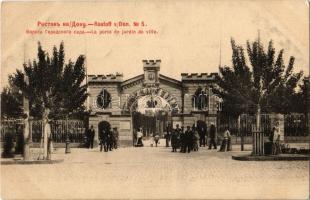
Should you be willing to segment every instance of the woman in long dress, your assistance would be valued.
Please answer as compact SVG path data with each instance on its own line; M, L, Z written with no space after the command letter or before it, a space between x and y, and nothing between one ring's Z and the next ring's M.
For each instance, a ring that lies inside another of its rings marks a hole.
M229 145L230 146L229 142L230 144L230 133L228 128L227 127L224 133L222 143L219 151L226 152L224 151L229 151L230 149Z
M143 136L142 129L139 129L137 133L137 142L136 146L140 147L144 145L143 144L142 140Z

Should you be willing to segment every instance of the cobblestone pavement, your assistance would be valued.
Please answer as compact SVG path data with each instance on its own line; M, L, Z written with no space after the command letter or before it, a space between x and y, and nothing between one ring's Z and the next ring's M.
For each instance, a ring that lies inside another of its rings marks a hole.
M61 198L72 199L91 199L95 198L100 199L123 198L137 199L180 198L191 199L195 198L206 199L230 199L234 198L241 199L263 199L272 198L283 199L287 198L294 199L306 199L309 195L309 161L271 161L258 162L236 161L231 159L231 155L251 153L248 151L244 152L236 151L223 153L202 148L197 152L189 153L172 153L170 148L160 147L131 148L121 148L108 153L99 152L97 148L92 150L84 149L71 149L72 154L64 154L64 149L59 149L52 155L52 159L64 159L64 163L48 165L1 165L1 198L6 199L15 198L32 199L57 199ZM239 146L233 148L239 149Z

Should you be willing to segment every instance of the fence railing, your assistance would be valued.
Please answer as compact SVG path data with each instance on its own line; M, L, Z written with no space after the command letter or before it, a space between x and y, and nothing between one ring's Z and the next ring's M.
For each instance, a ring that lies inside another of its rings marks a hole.
M85 142L85 125L84 121L80 120L68 119L70 120L56 120L51 122L51 137L54 142L59 143L64 143L68 135L70 142L77 143L81 143ZM3 120L1 123L1 141L3 141L7 134L11 134L16 142L18 137L22 137L24 124L23 120L18 119L16 120ZM40 142L43 136L43 125L42 120L31 120L30 122L32 133L32 141L36 143Z
M226 127L228 127L232 135L239 136L243 135L244 136L251 136L251 132L252 126L256 124L256 116L254 115L242 114L239 119L235 117L227 116L218 116L218 132L220 133L224 132ZM307 119L304 114L291 114L287 115L284 115L284 136L294 136L298 137L303 136L309 136ZM270 116L269 114L262 114L260 118L261 118L261 129L264 133L265 136L269 136L271 134L272 130Z

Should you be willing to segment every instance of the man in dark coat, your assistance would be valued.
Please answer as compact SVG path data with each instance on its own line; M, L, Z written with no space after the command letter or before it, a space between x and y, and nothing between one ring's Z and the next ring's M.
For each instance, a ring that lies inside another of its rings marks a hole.
M185 138L184 136L185 142L185 152L183 153L186 153L186 150L189 154L193 146L193 131L192 131L190 126L187 126L187 130L185 132Z
M176 126L176 129L174 129L171 136L171 140L172 152L177 152L177 149L179 145L179 137L181 130L179 127L178 123Z
M112 129L110 129L107 133L107 149L108 151L112 151L113 147L113 143L114 139L113 138Z
M113 130L113 148L115 149L119 148L118 147L119 134L117 128L118 127L114 127Z
M102 151L104 149L105 152L107 152L107 134L105 130L103 129L102 129L99 134L100 146L100 151Z
M206 127L202 127L198 129L199 133L199 145L200 147L203 146L205 147L206 145Z
M95 136L95 131L93 127L92 125L88 132L89 142L89 147L87 147L93 149L94 138Z
M186 151L186 136L184 131L184 127L181 128L180 137L179 136L180 140L179 138L180 146L180 151L181 153L185 153Z
M214 146L214 149L217 149L217 146L215 141L216 135L216 129L214 123L211 123L209 134L210 134L210 138L209 147L208 149L211 149L212 145Z

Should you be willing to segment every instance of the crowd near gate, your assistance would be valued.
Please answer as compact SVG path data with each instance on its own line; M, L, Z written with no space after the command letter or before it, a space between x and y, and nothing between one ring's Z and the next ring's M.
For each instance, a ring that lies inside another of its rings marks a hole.
M69 119L67 120L54 120L50 122L51 128L51 138L54 143L65 143L68 138L71 143L78 143L83 144L86 142L85 133L85 124L86 124L83 120ZM18 140L23 140L23 136L24 120L22 119L16 119L12 120L1 120L1 143L8 137L12 137L14 142L18 142ZM40 143L43 137L43 124L42 120L29 120L29 124L31 133L31 138L33 143Z

